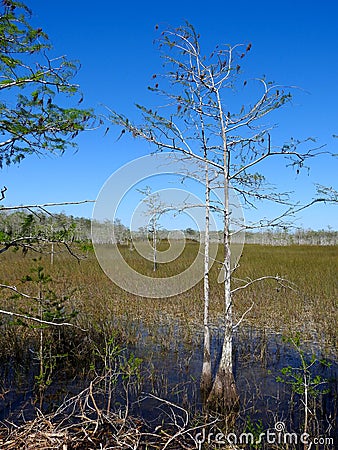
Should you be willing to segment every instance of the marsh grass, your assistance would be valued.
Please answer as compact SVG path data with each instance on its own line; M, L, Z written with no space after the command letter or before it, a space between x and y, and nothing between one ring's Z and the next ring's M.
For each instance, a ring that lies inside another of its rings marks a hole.
M245 318L244 324L281 333L296 331L301 332L304 339L333 353L337 351L337 312L338 286L337 282L338 246L276 246L246 245L234 276L233 287L239 286L240 280L253 279L266 275L279 275L293 283L293 289L284 288L271 281L263 281L235 294L234 300L236 320L242 316L253 301L255 305ZM68 252L56 255L52 267L48 255L41 257L40 264L51 278L50 287L60 299L67 299L64 306L70 311L78 311L73 322L86 329L96 328L109 330L118 329L126 342L135 342L141 337L160 342L161 335L165 335L165 346L175 346L178 342L195 340L202 329L203 299L202 281L192 289L177 296L161 299L146 299L124 291L110 281L102 271L94 255L91 251L87 258L78 263ZM1 259L1 282L13 285L27 294L36 295L36 286L21 281L34 268L34 254L23 255L8 251ZM169 276L188 266L196 255L198 244L188 243L179 264L159 264L159 270L153 274L151 260L145 269L146 263L133 252L123 248L136 269L142 270L149 276ZM223 300L223 285L217 279L221 265L216 262L211 269L211 322L215 328L222 326ZM2 290L2 307L12 310L19 309L34 313L34 303L14 296L8 291ZM4 327L11 322L3 316L2 321ZM180 341L174 338L179 331ZM216 259L221 260L221 249ZM15 332L21 333L18 327Z
M34 296L37 292L34 283L24 283L23 279L38 262L51 277L48 287L63 303L66 313L76 312L71 321L82 329L46 329L52 355L67 355L59 359L53 374L53 382L49 389L49 405L57 403L56 394L63 395L71 389L77 390L76 384L91 377L101 369L98 353L104 354L106 342L114 335L127 360L131 353L142 359L138 389L190 406L199 401L197 389L202 357L203 287L202 281L192 289L177 296L161 299L148 299L136 296L124 291L111 282L101 269L93 252L88 251L86 258L79 262L67 253L57 253L51 266L49 255L41 255L39 261L34 261L38 256L30 252L23 257L21 253L7 252L1 258L0 282L16 286L18 290ZM268 275L279 275L293 283L291 289L281 287L271 280L254 284L244 291L238 291L234 297L235 320L240 319L253 301L254 306L236 331L235 340L235 366L242 368L237 374L240 385L243 407L253 420L262 409L262 404L267 401L279 408L282 400L268 400L264 389L276 389L268 370L274 363L277 367L283 357L284 348L280 342L271 347L274 337L299 332L308 351L333 359L337 353L337 282L338 246L266 246L250 244L245 247L233 280L233 288L245 280ZM10 391L31 389L37 367L35 356L39 342L39 328L24 320L15 320L2 316L0 334L2 378L1 392L6 401ZM211 270L211 309L213 361L217 360L222 339L223 287L217 280L222 265L216 261ZM198 252L198 243L188 242L179 264L160 265L156 274L152 270L151 260L146 263L127 247L122 247L121 251L137 270L153 277L171 275L188 266ZM36 304L3 288L1 292L1 308L36 315ZM152 408L143 403L143 415ZM269 416L272 421L276 411L271 407ZM222 260L221 248L216 260ZM14 411L14 406L6 410L7 414ZM248 375L256 363L255 373ZM164 251L167 243L162 243Z
M338 288L337 280L338 258L338 246L288 246L274 247L253 245L246 247L241 260L241 267L236 275L253 278L266 274L279 275L293 283L293 289L280 288L273 283L262 283L254 286L249 290L234 299L240 310L250 295L255 302L255 306L249 319L250 324L267 329L271 329L277 332L301 332L303 339L316 346L337 353L337 311Z

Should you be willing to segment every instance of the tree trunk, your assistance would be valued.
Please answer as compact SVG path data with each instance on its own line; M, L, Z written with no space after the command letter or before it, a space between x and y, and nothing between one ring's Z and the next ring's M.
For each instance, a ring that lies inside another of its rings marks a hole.
M153 271L155 272L157 268L157 229L156 230L157 225L156 216L153 223Z
M224 342L223 343L222 354L218 369L213 385L207 401L208 408L221 413L228 417L235 416L239 409L239 400L232 368L232 337L229 332L230 331L225 330Z
M207 399L212 386L211 357L210 346L209 310L209 232L210 228L209 224L210 220L210 192L208 168L208 165L206 161L205 168L205 183L206 187L205 196L205 232L204 255L204 335L203 358L203 363L200 387L203 404Z
M212 386L211 360L210 349L210 331L209 326L204 326L204 343L203 358L203 362L201 378L200 387L202 399L202 403L206 403Z
M225 251L226 253L224 261L225 279L224 283L225 309L225 327L221 358L216 376L210 393L207 402L210 409L218 411L227 416L235 415L238 411L239 407L239 399L233 374L232 349L233 322L232 317L232 303L230 283L231 279L230 252L229 234L227 231L225 238Z
M231 282L231 260L230 237L230 226L229 177L230 155L227 147L226 128L219 93L216 91L219 112L219 116L223 146L223 161L224 205L224 227L223 231L224 253L224 260L223 264L224 272L224 311L225 327L221 358L214 382L208 400L208 404L211 409L218 411L228 417L235 415L238 411L239 407L239 399L233 374L232 351L232 340L233 330L232 307Z

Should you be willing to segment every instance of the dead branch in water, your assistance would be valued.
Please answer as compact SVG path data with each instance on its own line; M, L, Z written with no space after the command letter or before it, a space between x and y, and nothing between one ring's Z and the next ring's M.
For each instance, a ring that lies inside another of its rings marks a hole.
M152 430L143 419L126 416L122 410L115 412L109 411L100 405L100 399L102 395L101 387L104 382L104 376L99 376L90 382L89 386L71 398L65 399L60 407L53 413L45 415L37 409L37 417L33 420L25 422L21 425L17 425L8 421L4 422L0 425L0 449L5 450L17 450L21 449L38 450L58 449L62 450L89 449L99 449L103 450L116 449L144 449L149 448L156 449L179 450L197 449L198 445L195 439L196 434L204 428L214 426L219 420L214 419L207 423L202 420L197 422L191 418L189 412L180 406L150 394L146 397L158 401L160 409L166 409L168 418L167 425L163 423Z

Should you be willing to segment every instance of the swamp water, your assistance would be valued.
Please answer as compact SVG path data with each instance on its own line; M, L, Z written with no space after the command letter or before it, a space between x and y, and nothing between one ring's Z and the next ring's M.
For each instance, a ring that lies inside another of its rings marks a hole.
M142 360L136 381L133 375L127 384L123 375L114 378L115 385L112 406L112 410L125 409L126 397L128 397L128 408L131 415L142 417L154 427L169 417L168 412L173 407L158 400L163 399L183 407L192 415L201 413L202 407L199 389L199 383L202 366L202 335L186 336L181 340L179 330L175 333L169 332L164 325L154 336L138 323L137 339L123 350L127 360L131 354ZM293 373L299 373L300 355L291 345L283 342L281 335L243 327L234 335L234 372L241 403L237 421L240 429L248 429L249 424L257 431L273 428L276 422L286 423L289 431L301 432L304 418L303 414L302 393L294 393L290 384L275 381L282 369L289 366L294 368ZM0 420L4 421L9 420L15 423L33 418L35 414L35 398L34 384L38 369L38 363L32 359L28 367L15 366L11 361L3 362L1 367L2 389L3 393L0 397ZM318 360L324 359L326 364L315 362L310 369L312 379L319 377L327 382L317 387L319 392L315 404L311 404L317 434L331 436L338 441L337 430L338 388L337 384L338 366L331 356L321 355L319 349L307 347L304 351L306 360L310 361L313 353ZM87 375L69 377L63 376L61 370L46 390L42 407L44 411L53 411L64 399L75 395L88 386L88 379ZM214 369L220 357L222 340L222 330L214 329L212 333L212 363ZM101 397L102 405L106 403L105 393ZM132 357L131 364L136 361Z

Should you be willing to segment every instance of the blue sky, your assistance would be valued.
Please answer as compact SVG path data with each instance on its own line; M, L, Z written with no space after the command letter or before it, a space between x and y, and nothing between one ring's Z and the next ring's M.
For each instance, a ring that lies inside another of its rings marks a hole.
M338 12L338 2L278 1L200 2L196 1L144 2L129 1L125 3L106 0L94 3L85 0L57 1L32 0L27 2L33 11L33 22L47 32L54 46L54 54L80 60L82 67L76 80L81 86L85 99L82 105L96 108L103 104L132 117L136 117L135 102L149 106L156 101L147 89L153 74L161 70L161 61L153 41L157 36L155 25L165 29L166 25L178 26L188 19L201 35L202 47L208 52L218 43L252 43L252 48L243 68L248 77L267 75L267 79L283 84L299 86L291 105L272 118L272 123L279 123L275 133L275 139L284 142L291 136L303 139L309 136L316 137L318 144L326 144L328 150L338 153L338 140L331 136L338 133L338 61L337 56L338 34L336 23ZM127 138L116 141L120 130L112 128L104 137L104 128L93 132L83 133L77 140L79 147L76 154L71 148L62 158L48 157L29 157L18 166L4 168L0 173L0 184L8 187L6 204L20 204L95 199L107 178L125 163L148 153L151 149L147 144ZM312 162L310 173L304 171L298 177L292 170L284 171L273 161L266 168L267 176L282 190L295 190L301 203L311 199L315 193L313 182L337 187L338 159L319 158ZM302 214L296 224L315 229L331 227L338 230L338 206L318 205ZM79 216L91 216L91 206L63 208L66 212ZM262 210L256 213L246 213L252 220L270 212Z

